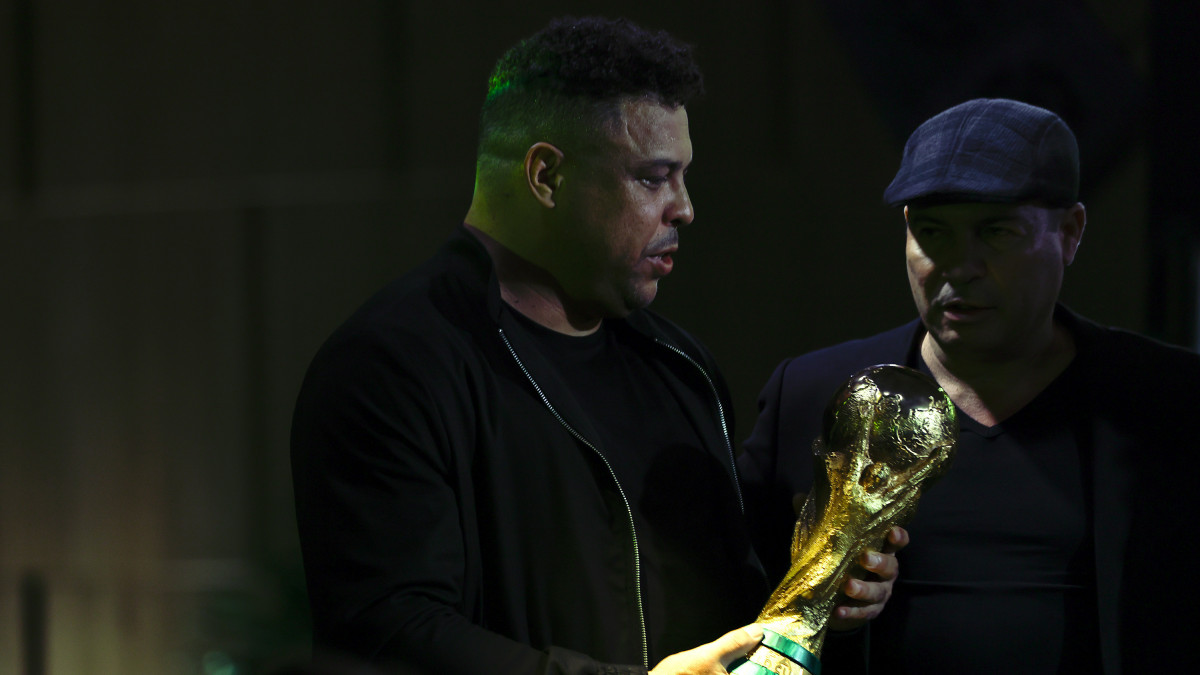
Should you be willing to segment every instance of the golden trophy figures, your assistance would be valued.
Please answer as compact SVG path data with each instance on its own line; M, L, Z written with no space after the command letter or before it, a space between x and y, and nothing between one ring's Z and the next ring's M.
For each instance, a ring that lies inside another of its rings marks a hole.
M912 369L894 365L876 365L858 372L835 394L824 414L822 437L814 443L816 468L813 488L804 503L795 530L791 552L792 566L755 622L765 627L764 641L730 672L737 674L820 675L819 657L831 613L860 553L869 547L879 550L890 527L906 523L913 514L922 491L947 469L954 454L958 431L953 403L932 378Z

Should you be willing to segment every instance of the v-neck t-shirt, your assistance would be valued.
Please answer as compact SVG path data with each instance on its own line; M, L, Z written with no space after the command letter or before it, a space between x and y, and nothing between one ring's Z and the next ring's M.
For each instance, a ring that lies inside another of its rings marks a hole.
M1088 669L1099 663L1088 461L1073 428L1076 379L1073 364L1016 414L988 428L959 411L960 433L956 456L949 471L923 495L914 518L907 527L912 543L898 554L901 566L893 597L872 630L872 668L891 673L1049 673L1099 672Z

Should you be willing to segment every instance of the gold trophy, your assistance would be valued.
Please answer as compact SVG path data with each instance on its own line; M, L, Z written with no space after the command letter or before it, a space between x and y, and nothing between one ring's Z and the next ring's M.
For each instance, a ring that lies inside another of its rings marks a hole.
M813 488L805 500L796 525L791 551L792 565L755 622L764 627L764 640L732 673L736 675L820 675L819 657L832 611L838 603L840 590L855 571L854 563L866 548L880 549L890 528L910 521L923 490L946 471L954 455L958 430L953 403L933 379L913 369L895 365L874 365L855 374L836 393L825 411L822 435L814 444L816 469Z

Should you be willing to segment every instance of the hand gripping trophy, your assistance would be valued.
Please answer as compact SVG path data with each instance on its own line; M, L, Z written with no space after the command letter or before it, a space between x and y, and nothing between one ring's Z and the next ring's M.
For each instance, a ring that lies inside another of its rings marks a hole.
M764 627L764 640L732 673L736 675L778 674L783 675L820 675L819 658L829 619L855 560L866 547L880 548L889 529L911 519L922 491L946 471L954 454L958 432L953 403L932 378L912 369L894 365L874 365L855 374L836 393L825 411L822 436L814 444L816 466L814 487L804 503L795 530L791 552L792 565L755 622Z

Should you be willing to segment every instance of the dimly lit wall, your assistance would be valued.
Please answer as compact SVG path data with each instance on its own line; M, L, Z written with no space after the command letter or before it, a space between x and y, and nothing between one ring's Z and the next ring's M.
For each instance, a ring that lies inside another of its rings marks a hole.
M1079 103L1079 121L1102 124L1105 152L1085 185L1090 227L1064 293L1071 306L1103 322L1144 330L1147 301L1146 153L1138 109L1148 71L1145 6L1116 0L1031 4L1059 11L1059 29L1098 49L1097 72L1053 54L1038 62L1089 95L1069 99L1043 82L1003 76L1022 54L1043 55L1043 34L951 10L960 3L925 3L918 23L876 3L765 0L731 3L411 1L374 2L10 0L0 11L0 543L0 674L21 672L21 583L33 578L32 605L46 608L45 673L242 673L303 651L306 627L287 458L289 412L308 360L326 335L374 289L430 254L463 216L471 196L476 117L490 65L503 49L563 11L625 15L696 44L710 94L689 109L696 156L688 181L697 214L655 308L694 331L717 354L736 397L739 439L752 427L757 391L780 358L906 322L913 315L903 271L901 215L879 203L911 124L943 107L937 91L966 97L1028 91ZM963 42L961 53L916 54L924 29L1012 31ZM1129 87L1091 95L1096 80Z

